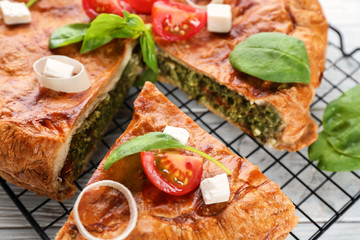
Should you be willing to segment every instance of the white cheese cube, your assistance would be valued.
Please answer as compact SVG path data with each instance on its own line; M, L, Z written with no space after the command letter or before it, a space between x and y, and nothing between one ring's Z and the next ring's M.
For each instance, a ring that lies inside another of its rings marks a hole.
M203 198L204 201L206 205L217 203L226 202L229 200L230 196L230 191L228 179L226 173L222 173L224 174L221 174L211 178L207 178L201 181L200 186L201 191Z
M74 66L60 61L54 59L48 58L46 62L43 74L44 76L58 78L69 78L73 76L74 68Z
M231 6L227 4L208 4L207 7L207 27L208 31L212 32L223 33L227 33L231 31L232 25L232 19Z
M189 133L186 129L177 127L167 126L166 126L163 132L168 134L180 141L182 144L186 144L188 141L189 137Z
M31 22L31 14L29 10L26 6L25 3L13 2L5 1L1 1L0 3L0 7L4 22L8 25L20 24L29 23Z

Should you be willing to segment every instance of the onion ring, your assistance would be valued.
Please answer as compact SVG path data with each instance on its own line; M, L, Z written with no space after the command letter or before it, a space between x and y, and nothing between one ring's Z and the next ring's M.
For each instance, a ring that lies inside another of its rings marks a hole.
M36 74L36 76L41 85L42 86L53 90L62 92L71 93L81 92L87 90L91 85L91 81L90 81L85 68L83 64L76 60L66 56L58 55L50 55L52 56L47 56L39 59L33 64L33 68ZM74 66L75 75L68 78L60 78L48 77L43 74L46 62L48 58L60 61Z
M123 240L132 232L136 225L138 214L137 210L136 203L131 193L128 188L121 184L117 182L110 180L104 180L89 185L85 187L78 197L73 207L75 223L79 231L86 239L91 240L103 240L102 238L98 238L89 233L84 226L81 221L79 216L78 209L79 204L82 197L85 192L92 188L102 186L106 186L115 188L121 192L126 198L129 204L130 212L130 219L129 223L127 227L123 233L112 240Z

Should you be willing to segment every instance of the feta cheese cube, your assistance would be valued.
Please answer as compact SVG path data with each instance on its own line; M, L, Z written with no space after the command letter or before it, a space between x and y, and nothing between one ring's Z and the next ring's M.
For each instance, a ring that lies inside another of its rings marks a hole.
M227 4L208 4L207 7L207 25L208 31L212 32L223 33L227 33L231 31L232 25L232 19L231 6Z
M228 179L226 173L222 173L224 174L221 174L211 178L207 178L201 181L200 186L201 191L204 201L206 205L223 202L227 202L229 200L230 196L230 191Z
M48 58L45 64L45 66L43 74L44 76L58 78L69 78L73 76L74 68L75 67L71 65L54 59Z
M177 127L167 126L166 126L163 132L168 134L180 141L182 144L186 144L188 141L189 137L189 133L186 129Z
M30 23L31 21L31 14L28 8L26 7L25 3L14 2L6 1L1 1L0 4L0 8L5 24L10 25L19 24Z

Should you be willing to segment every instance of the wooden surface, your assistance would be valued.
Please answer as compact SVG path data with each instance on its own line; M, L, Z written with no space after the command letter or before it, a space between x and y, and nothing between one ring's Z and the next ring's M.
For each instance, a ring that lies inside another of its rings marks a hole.
M336 0L320 0L326 15L330 23L341 30L343 34L347 53L356 48L360 46L360 0L348 0L344 1ZM0 239L38 239L40 238L0 186ZM360 239L360 201L358 201L333 225L319 239L340 240L353 240ZM53 201L49 201L38 211L34 214L41 226L45 226L54 220L54 216L58 216L63 212L58 212L59 204ZM332 187L325 185L319 190L321 195L337 209L338 209L349 199L338 193ZM298 213L300 221L294 232L299 239L308 239L314 232L314 225L305 217ZM335 175L336 182L354 194L360 191L360 186L359 179L352 181L351 175L345 173ZM310 216L317 221L320 225L328 220L326 209L316 201L309 201L309 206L301 206L312 208L314 214ZM45 198L38 197L31 193L26 193L20 198L30 210L42 201L46 201ZM284 188L284 192L290 196L296 204L296 197L303 198L307 191L290 187ZM283 176L279 169L273 168L264 173L270 178L276 182L281 186ZM316 184L320 177L318 175L316 170L314 169L308 171L309 186ZM49 236L54 236L65 220L66 216L46 231ZM264 168L262 158L257 156L253 156L248 160ZM64 202L66 206L71 207L74 200ZM289 163L296 167L297 162L289 160L286 164ZM21 193L21 189L11 186L17 193ZM327 86L321 86L318 91L324 91ZM246 139L244 139L241 146L246 146ZM98 153L100 159L105 153ZM297 155L289 154L290 159L293 155L295 159ZM315 107L314 111L322 110ZM360 175L360 170L356 172Z

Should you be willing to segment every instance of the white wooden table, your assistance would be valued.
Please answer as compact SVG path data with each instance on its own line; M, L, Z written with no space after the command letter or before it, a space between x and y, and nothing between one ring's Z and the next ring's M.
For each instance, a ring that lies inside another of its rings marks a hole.
M360 45L360 0L348 0L344 1L336 0L320 0L329 22L336 27L343 33L345 45L345 49L348 53ZM0 239L39 239L39 237L21 213L0 186ZM333 225L319 239L340 240L355 240L360 239L360 201L358 201ZM300 222L296 230L296 235L302 239L306 239L309 232L313 232L313 226L305 219L300 217ZM37 218L40 223L46 225L49 221L51 213L52 202L49 202L46 207L50 210L41 213ZM31 195L25 199L27 205L31 205L38 197ZM62 225L59 223L51 227L50 230L54 235ZM356 192L360 190L360 186L353 186ZM73 200L67 203L72 204ZM316 205L313 210L316 211ZM337 199L332 200L337 202Z

